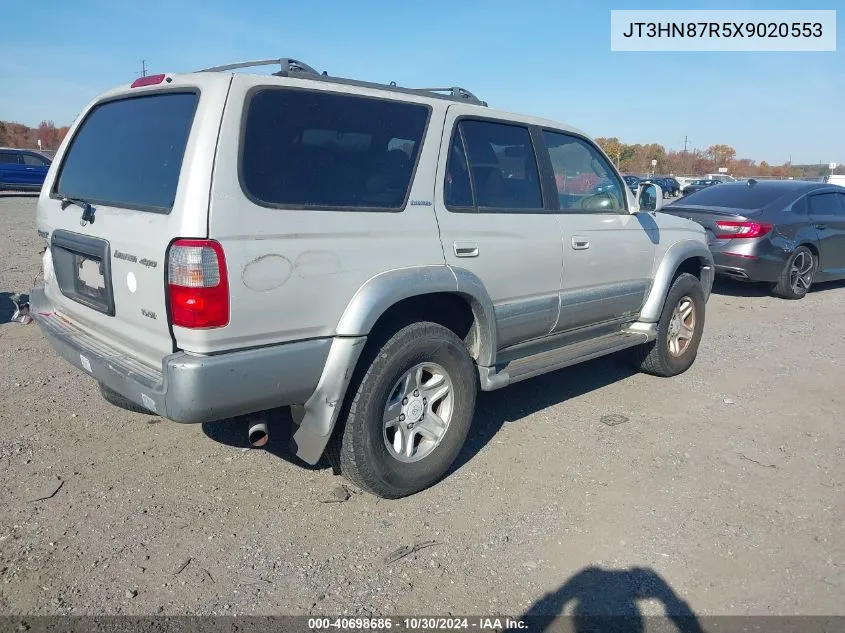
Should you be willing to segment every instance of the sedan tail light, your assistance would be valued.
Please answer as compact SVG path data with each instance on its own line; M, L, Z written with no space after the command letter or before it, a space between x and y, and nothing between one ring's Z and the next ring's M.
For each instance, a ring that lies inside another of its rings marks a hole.
M719 239L744 238L756 238L761 237L770 232L772 228L771 224L746 221L716 221L717 230L714 236Z

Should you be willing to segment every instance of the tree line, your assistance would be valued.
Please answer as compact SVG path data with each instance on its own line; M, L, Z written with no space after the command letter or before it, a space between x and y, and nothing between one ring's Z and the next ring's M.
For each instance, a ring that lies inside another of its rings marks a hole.
M41 143L41 150L56 150L68 131L68 127L56 127L53 121L42 121L37 127L33 128L20 123L0 121L0 147L5 147L37 149L39 139Z
M795 165L788 162L781 165L772 165L765 161L757 162L751 159L737 158L735 148L725 144L715 144L702 151L697 149L685 151L667 150L660 144L624 144L615 137L610 138L600 137L595 139L612 160L623 173L646 174L652 171L652 159L658 162L654 169L657 174L692 175L700 175L719 172L719 168L726 168L731 175L738 177L778 177L782 178L822 177L831 174L828 164L804 165ZM837 167L833 173L845 174L845 165Z

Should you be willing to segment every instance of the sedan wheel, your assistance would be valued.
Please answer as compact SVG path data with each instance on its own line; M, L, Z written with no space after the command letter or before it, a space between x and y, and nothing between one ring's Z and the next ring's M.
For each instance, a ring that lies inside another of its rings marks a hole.
M782 271L780 279L775 285L773 290L775 295L787 299L794 300L803 298L810 289L816 270L816 260L814 255L806 246L800 246L790 257Z
M790 271L790 285L792 290L797 294L802 293L806 293L809 289L812 282L812 275L814 268L814 263L812 255L806 252L802 252L797 255L792 264Z

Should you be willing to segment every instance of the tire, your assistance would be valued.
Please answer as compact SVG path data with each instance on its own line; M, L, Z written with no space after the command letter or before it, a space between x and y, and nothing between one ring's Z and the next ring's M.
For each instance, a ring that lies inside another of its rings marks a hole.
M805 246L799 246L790 256L786 263L778 281L773 287L773 294L781 298L791 300L797 300L805 297L812 283L816 270L817 263L814 254Z
M101 383L98 383L102 397L109 403L119 408L133 412L152 415L156 415L155 413L141 406L117 393Z
M683 272L674 281L667 295L661 315L657 325L657 338L651 342L633 349L635 363L641 371L657 376L668 377L679 375L688 369L694 362L702 334L705 320L705 298L698 279L693 275ZM687 317L681 317L681 325L691 329L692 334L681 347L671 348L670 326L674 330L679 324L675 320L676 308L683 308L683 300L690 300L692 321Z
M362 489L382 498L401 498L425 489L439 480L453 464L467 437L474 413L478 382L476 370L463 341L449 329L431 322L415 322L400 328L382 342L374 340L358 371L362 376L352 381L346 407L345 424L335 432L327 450L327 457L336 470ZM444 428L439 422L432 428L432 419L447 420ZM422 384L422 390L413 391L413 384ZM423 404L422 398L427 394L431 402ZM440 439L432 439L435 426ZM450 395L440 395L447 386ZM399 379L412 376L407 384ZM408 399L401 396L409 388ZM409 418L411 424L398 422Z

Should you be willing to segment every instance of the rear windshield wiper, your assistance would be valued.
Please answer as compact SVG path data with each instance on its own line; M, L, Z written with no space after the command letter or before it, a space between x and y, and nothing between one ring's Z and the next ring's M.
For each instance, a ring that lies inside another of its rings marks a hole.
M81 219L81 225L84 226L89 223L93 224L95 220L95 213L96 209L88 202L80 198L62 197L61 200L61 207L64 211L69 205L73 204L83 209L83 213Z

